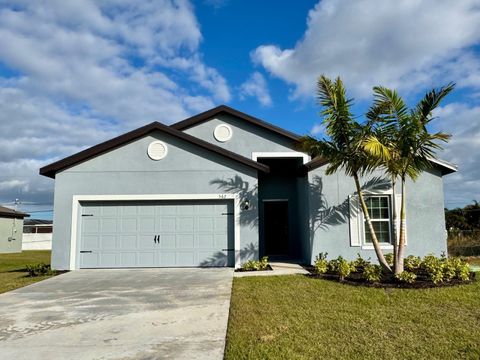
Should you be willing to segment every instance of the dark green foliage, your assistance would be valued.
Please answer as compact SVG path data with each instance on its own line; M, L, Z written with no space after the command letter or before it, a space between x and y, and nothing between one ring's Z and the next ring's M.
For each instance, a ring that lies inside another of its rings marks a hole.
M56 272L55 271L51 269L50 265L43 263L39 263L35 264L30 264L26 265L26 269L30 277L35 277L47 275L52 275Z
M364 279L369 282L377 282L381 280L382 278L382 270L381 266L372 264L368 264L366 265L365 265L363 270L363 274L362 274Z

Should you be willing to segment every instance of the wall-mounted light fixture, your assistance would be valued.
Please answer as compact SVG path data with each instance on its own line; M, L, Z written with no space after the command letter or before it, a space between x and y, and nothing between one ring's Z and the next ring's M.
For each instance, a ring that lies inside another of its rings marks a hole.
M245 210L249 210L250 208L250 201L247 199L243 201L242 205L242 209Z

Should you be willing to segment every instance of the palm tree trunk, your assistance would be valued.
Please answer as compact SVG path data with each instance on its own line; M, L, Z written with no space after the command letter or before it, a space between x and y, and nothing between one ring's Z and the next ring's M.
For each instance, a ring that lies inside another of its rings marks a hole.
M372 241L377 258L381 266L387 271L391 272L391 269L386 260L381 249L373 227L368 211L363 195L360 184L359 179L356 173L353 175L355 182L356 188L362 209L367 225L369 228L372 239Z
M404 271L404 253L405 247L406 225L406 189L405 178L406 177L402 176L402 197L401 201L400 222L400 230L398 250L398 266L396 269L396 273L400 273Z
M398 262L398 246L397 235L398 231L397 226L397 219L398 215L396 209L396 197L395 192L396 182L396 178L392 176L391 182L392 184L392 202L393 218L392 216L393 224L393 240L393 253L394 273L397 274Z

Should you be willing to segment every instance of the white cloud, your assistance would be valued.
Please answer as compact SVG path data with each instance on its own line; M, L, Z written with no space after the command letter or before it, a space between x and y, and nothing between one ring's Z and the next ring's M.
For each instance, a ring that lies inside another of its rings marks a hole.
M472 200L476 200L480 199L480 157L477 155L480 154L480 106L471 106L460 103L452 103L438 109L434 114L439 117L434 122L434 130L441 130L449 133L453 136L439 156L458 165L459 169L457 173L447 175L444 179L445 195L446 207L453 207L462 206Z
M3 2L0 11L0 63L13 70L13 76L0 76L0 170L0 202L7 203L20 196L26 201L51 202L53 181L38 175L38 168L50 162L73 153L125 131L152 121L171 123L212 107L216 101L230 101L231 95L227 82L217 70L205 64L199 51L202 35L191 4L186 0L168 0L131 2L126 0L42 0L32 1Z
M282 49L275 45L261 45L252 54L252 59L272 74L294 86L294 97L313 95L317 77L322 73L332 76L341 76L355 97L367 97L371 92L371 86L379 84L395 88L405 92L412 92L453 80L461 86L471 86L480 87L480 60L469 48L480 42L480 7L477 0L459 0L391 1L363 0L359 1L322 0L308 14L307 29L304 35L292 49Z
M262 74L258 72L254 72L240 87L240 94L241 98L250 97L256 97L260 104L264 106L272 106L272 101L266 81Z

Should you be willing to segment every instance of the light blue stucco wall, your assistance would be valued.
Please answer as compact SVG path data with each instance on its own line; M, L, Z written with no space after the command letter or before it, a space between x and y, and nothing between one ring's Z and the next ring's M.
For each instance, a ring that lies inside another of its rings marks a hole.
M310 196L309 201L310 223L310 243L305 250L305 256L312 264L319 252L328 253L328 259L336 258L340 255L348 259L355 259L358 253L364 258L376 261L376 256L374 250L367 250L359 246L351 246L350 240L348 196L355 193L354 180L341 172L331 175L325 175L326 165L309 173ZM415 182L407 180L407 204L406 208L407 236L406 255L424 256L431 253L438 255L447 251L444 210L443 187L441 172L435 168L423 173ZM379 172L361 180L363 185L373 177L385 178L383 174ZM396 194L400 193L400 185L397 184ZM341 210L335 213L334 209ZM392 252L386 249L385 253ZM316 213L318 219L314 219Z
M257 171L251 168L168 135L157 132L58 173L55 180L54 215L54 228L52 250L52 266L57 269L69 269L72 214L72 195L163 194L210 194L242 192L242 196L249 196L245 189L257 187ZM256 198L250 198L252 205L251 209L240 214L241 223L240 234L242 262L251 257L258 257L258 228L250 219L254 219L258 216ZM147 154L147 147L153 140L162 140L168 145L168 155L160 161L152 161ZM233 188L228 184L237 184Z
M252 152L276 152L297 151L292 140L276 134L271 131L265 129L228 114L220 114L215 117L205 122L198 124L193 127L186 129L185 132L191 135L229 150L251 159L252 157ZM216 126L223 123L227 124L232 128L233 134L232 138L226 142L220 142L215 139L213 134Z

